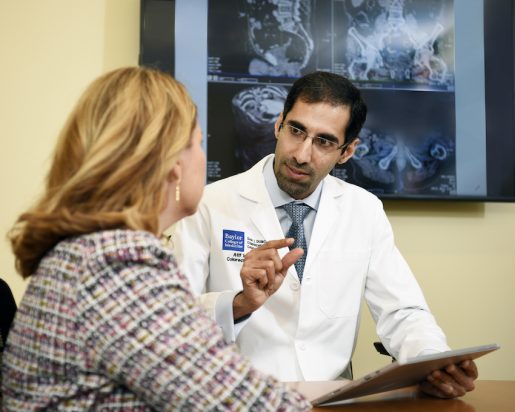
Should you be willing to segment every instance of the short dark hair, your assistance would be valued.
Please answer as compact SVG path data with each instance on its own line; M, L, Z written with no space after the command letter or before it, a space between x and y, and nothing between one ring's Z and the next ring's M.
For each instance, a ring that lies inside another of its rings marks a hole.
M298 99L307 103L326 103L336 106L350 106L350 120L345 131L345 140L349 142L357 138L367 116L367 107L361 96L359 89L352 84L347 78L333 73L318 71L306 75L296 80L293 84L288 94L284 104L283 113L283 121Z

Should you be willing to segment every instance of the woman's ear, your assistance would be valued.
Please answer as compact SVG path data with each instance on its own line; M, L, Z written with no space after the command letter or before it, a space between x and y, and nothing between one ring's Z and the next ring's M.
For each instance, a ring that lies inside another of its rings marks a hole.
M182 167L179 159L175 164L170 170L167 176L167 181L170 183L174 183L179 184L181 180L182 176Z

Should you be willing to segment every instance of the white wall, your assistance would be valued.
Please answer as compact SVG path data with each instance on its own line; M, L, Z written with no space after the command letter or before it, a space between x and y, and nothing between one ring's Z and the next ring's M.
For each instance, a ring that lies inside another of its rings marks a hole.
M386 202L385 208L393 226L398 246L409 263L424 291L427 300L435 316L447 335L450 346L455 348L485 343L499 343L502 349L479 360L480 379L515 379L515 250L514 246L515 230L515 204L487 203L453 203L403 202ZM366 308L365 315L354 363L359 375L388 360L373 353L369 341L374 339L374 326Z
M18 301L21 297L26 285L14 272L12 256L4 235L20 213L28 207L38 194L48 167L48 160L60 128L82 90L99 74L116 67L137 64L139 44L139 0L0 0L0 52L2 68L0 79L0 114L1 136L0 165L0 274L12 287ZM412 267L439 322L447 333L450 345L456 347L492 342L500 343L503 349L478 361L481 379L515 379L515 246L515 204L465 203L387 202L386 209L397 237L398 246ZM389 361L375 353L371 343L376 339L370 315L365 307L362 327L354 360L355 374L360 375Z
M27 208L38 195L49 165L49 159L59 131L72 107L86 86L100 74L113 68L128 65L137 65L139 42L139 0L19 0L13 1L1 0L0 5L0 54L1 58L0 95L1 148L0 155L0 190L2 195L0 205L0 276L7 280L13 289L15 296L19 301L25 287L24 282L14 274L13 260L5 235L19 214Z

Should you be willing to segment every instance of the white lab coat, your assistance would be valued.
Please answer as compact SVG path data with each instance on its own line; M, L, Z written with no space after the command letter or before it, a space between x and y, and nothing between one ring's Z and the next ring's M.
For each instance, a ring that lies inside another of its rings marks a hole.
M392 230L379 200L367 191L328 175L325 180L310 242L301 286L293 264L281 287L264 305L254 313L235 339L242 353L250 359L256 367L284 381L335 379L345 370L352 355L359 325L361 301L364 296L377 326L377 332L386 348L400 360L425 352L449 350L445 336L429 311L422 293L407 264L395 246ZM207 185L197 213L179 223L173 240L177 257L196 294L241 289L240 271L242 256L239 251L222 249L244 247L244 253L260 242L284 237L264 182L262 171L268 156L247 172ZM207 293L201 301L212 314L219 293ZM238 238L234 244L229 237L243 231L244 239ZM224 230L228 231L229 241L222 238ZM283 248L279 253L282 257L288 250Z

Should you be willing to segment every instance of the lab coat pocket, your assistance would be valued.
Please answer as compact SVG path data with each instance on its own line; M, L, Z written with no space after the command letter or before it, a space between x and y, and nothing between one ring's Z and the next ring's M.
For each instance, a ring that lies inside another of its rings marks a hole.
M329 318L354 317L358 315L360 308L361 300L363 293L363 287L369 264L370 252L366 250L347 251L343 253L339 250L332 251L324 251L321 257L322 266L316 275L317 283L317 295L318 305L321 311Z

